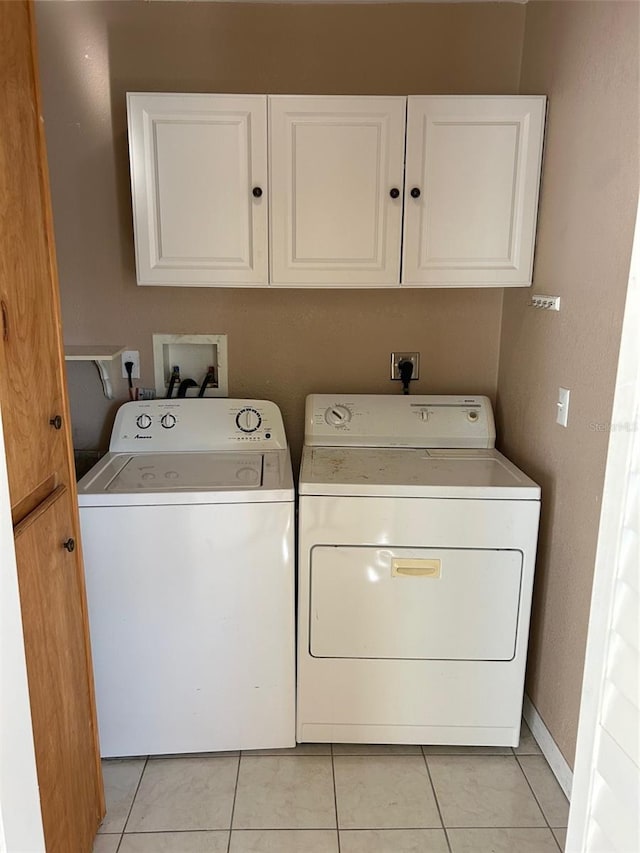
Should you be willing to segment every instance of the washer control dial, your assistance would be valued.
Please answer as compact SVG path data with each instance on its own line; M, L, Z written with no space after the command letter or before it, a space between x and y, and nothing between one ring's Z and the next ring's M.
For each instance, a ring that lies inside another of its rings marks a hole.
M349 423L352 417L352 412L345 405L336 405L328 408L325 412L325 420L328 425L338 427L343 426Z
M165 413L161 419L161 423L162 427L166 429L170 429L174 427L176 423L176 417L170 413Z
M137 417L136 422L138 428L143 429L147 429L151 426L152 422L152 417L148 414L142 414Z
M468 420L473 423L478 421L479 419L479 414L476 410L472 410L468 412L467 417Z
M236 416L236 425L243 433L253 433L262 425L262 417L259 411L251 407L246 407L241 409Z

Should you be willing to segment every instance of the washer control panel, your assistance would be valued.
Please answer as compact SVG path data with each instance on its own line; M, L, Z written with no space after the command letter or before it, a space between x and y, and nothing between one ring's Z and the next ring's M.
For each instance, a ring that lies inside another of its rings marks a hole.
M321 446L484 448L495 447L495 427L491 401L485 396L453 396L417 395L413 396L363 395L310 395L306 400L305 444Z
M139 451L211 451L236 449L241 446L247 449L286 449L287 443L281 413L276 405L270 401L217 398L140 401L126 403L118 410L111 437L110 450L114 452Z

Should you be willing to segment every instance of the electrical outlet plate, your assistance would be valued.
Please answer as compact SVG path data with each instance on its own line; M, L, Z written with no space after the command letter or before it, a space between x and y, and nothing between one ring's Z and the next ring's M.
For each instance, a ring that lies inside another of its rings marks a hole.
M129 351L125 350L121 355L122 365L122 377L126 379L129 376L125 367L125 363L130 361L133 362L132 379L140 379L140 360L139 351Z
M419 364L420 356L419 352L393 352L391 355L391 365L390 376L392 380L401 380L401 377L398 364L403 361L408 360L412 362L414 367L411 379L412 381L419 378Z

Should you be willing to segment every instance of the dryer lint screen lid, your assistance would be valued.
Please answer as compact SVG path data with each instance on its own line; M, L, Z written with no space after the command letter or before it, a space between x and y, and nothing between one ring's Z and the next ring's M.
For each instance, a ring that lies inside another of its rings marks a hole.
M142 491L186 491L247 490L261 488L263 480L263 454L207 453L183 453L168 454L144 454L133 456L108 485L107 491L114 493L130 493Z

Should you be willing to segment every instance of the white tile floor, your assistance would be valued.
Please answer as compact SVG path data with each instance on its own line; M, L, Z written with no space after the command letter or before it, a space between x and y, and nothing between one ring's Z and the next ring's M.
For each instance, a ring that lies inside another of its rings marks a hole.
M103 763L108 811L94 846L94 853L558 853L564 846L569 805L525 724L519 748L484 748L309 744L286 750L109 760Z

